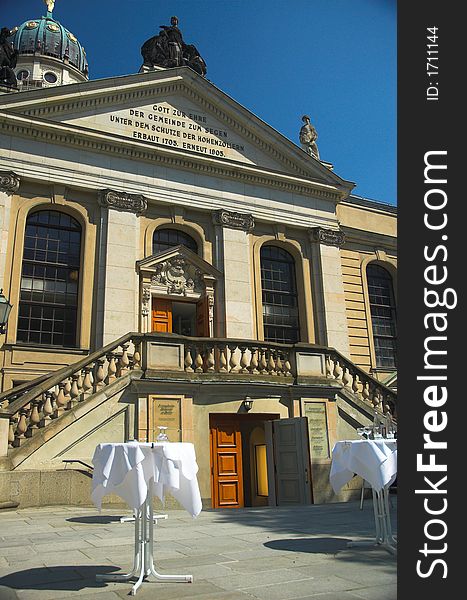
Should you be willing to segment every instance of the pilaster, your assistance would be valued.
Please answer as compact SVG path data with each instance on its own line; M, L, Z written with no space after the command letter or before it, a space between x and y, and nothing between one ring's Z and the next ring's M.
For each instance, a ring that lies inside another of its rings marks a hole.
M139 238L139 221L138 216L144 213L148 204L144 197L111 190L102 190L99 194L99 202L102 214L101 221L99 281L101 282L98 291L99 302L98 317L99 338L97 343L107 344L128 332L138 330L138 300L139 288L136 270L136 262L138 258Z
M11 199L13 194L18 192L20 184L20 177L13 172L9 171L0 171L0 289L4 287L5 270L6 262L6 256L9 233L10 223Z
M319 325L320 343L333 347L347 357L350 357L350 350L348 329L340 250L345 241L345 237L342 231L317 227L308 231L313 250L313 289L317 290L317 314Z
M254 220L251 214L220 210L213 214L214 224L222 228L222 235L219 235L219 263L218 268L224 272L224 301L225 311L223 318L225 329L225 337L231 338L254 339L253 298L253 285L251 271L248 233L254 228Z

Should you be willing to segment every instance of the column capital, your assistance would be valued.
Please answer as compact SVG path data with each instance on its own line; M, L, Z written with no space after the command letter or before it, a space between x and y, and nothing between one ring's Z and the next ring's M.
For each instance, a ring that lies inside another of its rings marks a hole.
M319 227L315 227L308 230L310 238L312 242L317 242L325 245L334 246L339 248L343 246L345 242L345 236L344 232L339 229L338 230Z
M98 197L99 204L103 207L117 210L125 212L132 212L137 215L141 215L145 213L147 209L148 203L147 199L142 194L131 194L110 189L102 189L104 190L99 190Z
M253 230L255 226L254 217L249 213L241 213L221 209L213 212L213 220L214 224L222 225L224 227L243 230L249 232Z
M20 183L20 178L17 174L12 171L0 171L0 192L4 192L8 194L16 193L19 189Z

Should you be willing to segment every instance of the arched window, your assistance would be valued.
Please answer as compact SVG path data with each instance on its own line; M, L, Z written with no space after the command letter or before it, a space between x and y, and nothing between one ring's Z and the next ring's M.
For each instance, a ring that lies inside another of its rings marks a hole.
M396 315L394 294L393 290L392 277L386 269L376 264L370 264L367 268L367 278L373 336L376 359L376 367L385 368L396 368L397 364L396 359L396 341L397 337L396 324Z
M158 229L154 231L153 240L153 255L175 246L181 245L186 247L198 254L198 246L195 240L190 236L184 232L176 229L164 229Z
M22 269L17 337L18 341L32 344L74 347L77 343L77 325L78 291L80 272L81 238L81 226L75 219L64 213L54 211L45 210L29 214L26 225Z
M285 343L296 343L299 339L299 326L297 292L294 259L288 252L279 247L266 245L262 247L260 255L261 263L261 274L262 296L264 335L265 341Z

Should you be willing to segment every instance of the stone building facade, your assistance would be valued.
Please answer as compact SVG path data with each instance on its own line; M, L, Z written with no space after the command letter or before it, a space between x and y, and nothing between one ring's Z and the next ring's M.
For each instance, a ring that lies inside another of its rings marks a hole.
M228 507L336 501L358 494L359 482L352 482L338 497L332 493L328 480L333 442L356 435L356 427L372 422L374 413L396 415L395 392L383 383L395 375L396 216L394 207L352 196L353 184L337 176L331 167L292 143L187 66L0 96L0 285L13 306L4 335L0 336L0 497L17 498L23 505L62 502L89 502L89 479L73 465L64 470L64 459L89 463L97 442L154 439L163 425L172 440L192 441L196 447L203 500L206 506Z

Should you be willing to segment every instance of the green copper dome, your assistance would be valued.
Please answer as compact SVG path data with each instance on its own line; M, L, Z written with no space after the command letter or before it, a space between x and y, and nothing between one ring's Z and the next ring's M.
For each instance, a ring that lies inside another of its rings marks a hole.
M75 36L57 21L52 17L52 13L48 11L47 16L27 21L17 28L13 29L10 39L20 55L46 56L56 59L72 66L79 70L87 77L88 73L88 65L85 52L83 48Z

